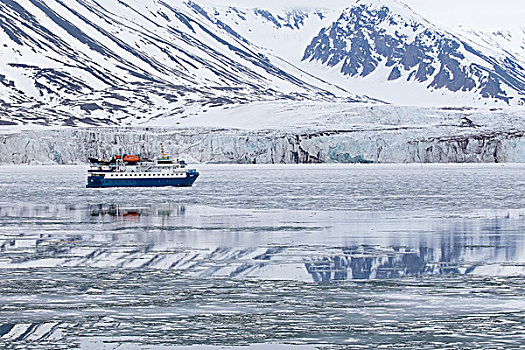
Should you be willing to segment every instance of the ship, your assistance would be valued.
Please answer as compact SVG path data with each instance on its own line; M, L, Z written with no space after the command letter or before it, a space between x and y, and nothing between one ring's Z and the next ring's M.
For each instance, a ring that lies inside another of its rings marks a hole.
M170 155L165 153L163 145L161 143L161 156L152 160L144 159L139 155L131 155L127 154L115 155L109 159L94 158L90 157L86 187L90 188L111 187L147 187L170 186L192 186L199 175L196 169L188 169L185 160L173 159Z

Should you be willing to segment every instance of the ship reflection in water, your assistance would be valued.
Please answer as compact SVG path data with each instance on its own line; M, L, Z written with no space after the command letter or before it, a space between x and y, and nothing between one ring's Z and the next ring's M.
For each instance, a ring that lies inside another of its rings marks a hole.
M323 282L350 280L395 279L411 276L452 274L509 275L524 273L525 247L521 237L525 215L520 211L483 211L460 217L441 215L409 215L405 213L377 213L262 211L164 204L138 206L119 204L96 204L83 206L0 206L0 216L3 224L0 230L1 268L70 267L110 267L172 270L191 278L205 278L209 277L278 279Z
M184 215L185 207L182 205L175 206L171 205L159 206L147 206L141 207L120 205L116 204L110 205L98 204L96 205L89 205L88 210L92 218L98 218L102 221L129 221L140 222L141 218L153 216L162 218L162 227L167 218L172 215L178 215L176 216Z

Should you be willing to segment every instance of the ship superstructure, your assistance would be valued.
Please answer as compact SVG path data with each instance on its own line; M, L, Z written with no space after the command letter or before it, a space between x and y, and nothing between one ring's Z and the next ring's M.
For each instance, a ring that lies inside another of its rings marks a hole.
M161 155L153 160L143 159L138 155L115 155L110 160L94 158L89 158L90 166L88 170L87 184L86 187L146 187L169 186L191 186L200 174L194 169L188 169L184 160L174 159L169 155L164 152L163 144L161 146Z

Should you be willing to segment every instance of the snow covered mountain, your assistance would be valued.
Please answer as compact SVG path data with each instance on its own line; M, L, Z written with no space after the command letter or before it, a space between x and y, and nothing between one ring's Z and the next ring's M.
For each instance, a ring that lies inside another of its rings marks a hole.
M435 26L413 12L406 6L395 1L359 0L352 6L344 10L340 17L328 27L323 29L312 41L305 50L303 59L318 62L329 67L336 67L343 75L360 78L351 81L371 79L375 82L403 81L403 84L391 85L410 96L411 91L423 87L434 91L447 90L454 93L459 92L466 100L473 95L479 98L503 101L508 104L523 104L525 89L525 71L524 58L501 49L495 50L458 36Z
M415 105L435 105L519 106L523 104L525 91L525 60L523 40L508 33L488 34L467 29L445 30L433 25L397 1L356 0L336 1L336 5L269 5L248 3L225 5L213 0L1 0L0 5L0 125L22 124L83 126L98 125L154 125L157 119L164 125L175 125L186 118L208 112L261 101L277 101L374 102L384 101L396 104Z
M86 0L65 1L57 0L5 0L0 3L0 112L2 124L27 122L45 125L100 125L133 124L167 114L187 116L205 109L262 100L333 99L335 94L355 100L363 100L329 84L324 83L288 64L275 64L258 49L222 22L210 20L202 9L194 2L145 0L108 0L101 2Z
M440 28L414 12L404 3L394 0L351 0L330 8L310 6L281 7L269 6L264 9L253 7L232 7L213 4L204 8L214 19L222 21L260 47L267 49L269 54L281 57L309 73L346 89L396 104L437 106L441 105L520 106L525 102L525 43L522 29L515 34L505 30L488 33L465 28Z

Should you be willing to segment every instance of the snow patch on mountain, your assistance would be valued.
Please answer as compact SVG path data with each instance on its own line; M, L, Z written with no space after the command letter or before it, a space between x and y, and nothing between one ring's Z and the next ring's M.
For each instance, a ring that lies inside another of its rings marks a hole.
M272 54L295 64L300 62L304 49L321 28L328 25L340 15L340 10L324 7L320 3L318 7L312 6L301 6L290 8L284 4L277 8L263 4L259 8L252 3L249 7L236 7L214 4L205 6L206 11L216 22L220 21L226 24L258 47Z

